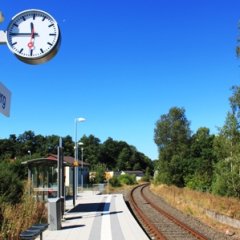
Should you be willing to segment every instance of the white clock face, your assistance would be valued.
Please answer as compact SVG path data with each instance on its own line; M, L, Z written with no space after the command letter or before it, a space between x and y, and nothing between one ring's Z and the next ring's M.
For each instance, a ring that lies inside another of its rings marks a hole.
M31 9L22 12L13 17L8 27L7 32L7 44L10 50L18 57L22 60L31 63L40 63L50 59L56 52L60 43L60 34L57 22L56 22L52 16L45 12L40 10Z

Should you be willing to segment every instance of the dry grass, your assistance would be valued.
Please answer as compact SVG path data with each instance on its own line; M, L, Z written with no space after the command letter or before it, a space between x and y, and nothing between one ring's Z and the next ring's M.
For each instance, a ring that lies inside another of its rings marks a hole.
M26 193L24 193L21 203L17 204L13 206L9 204L1 204L0 207L1 212L2 216L2 220L0 223L0 239L19 239L19 234L26 229L32 225L32 224L40 222L46 222L47 216L46 208L45 207L44 203L37 202L30 196Z
M121 193L126 194L130 191L131 191L132 188L136 186L136 184L132 185L128 185L124 184L120 187L112 187L110 184L106 186L105 189L104 193L108 194Z
M240 220L240 204L239 199L230 198L217 196L212 195L212 194L195 191L185 188L179 188L172 186L160 185L156 186L151 184L151 190L157 195L158 195L171 205L186 213L191 215L199 219L203 222L212 227L216 228L221 231L225 232L227 230L240 234L240 229L234 229L213 220L208 217L205 213L206 209Z

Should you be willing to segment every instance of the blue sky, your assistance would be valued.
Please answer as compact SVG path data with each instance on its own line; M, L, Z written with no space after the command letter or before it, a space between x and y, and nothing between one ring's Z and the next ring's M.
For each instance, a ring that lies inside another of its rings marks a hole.
M8 138L11 133L18 135L27 130L33 130L35 134L50 135L55 134L61 136L71 135L74 140L74 118L85 117L88 121L78 124L78 136L93 134L103 142L109 137L127 142L152 159L158 158L158 151L153 139L156 121L173 106L184 107L193 133L200 127L209 127L212 133L217 133L217 128L223 125L229 106L230 89L232 85L238 85L240 80L239 60L235 57L235 49L239 32L237 28L240 17L240 0L214 0L103 0L63 0L59 1L35 0L1 0L0 9L4 14L5 20L0 26L0 30L5 30L11 18L17 13L26 9L41 9L48 12L58 21L62 35L61 47L55 58L45 64L33 66L22 63L9 51L6 45L0 45L0 81L13 92L10 118L0 115L0 138Z

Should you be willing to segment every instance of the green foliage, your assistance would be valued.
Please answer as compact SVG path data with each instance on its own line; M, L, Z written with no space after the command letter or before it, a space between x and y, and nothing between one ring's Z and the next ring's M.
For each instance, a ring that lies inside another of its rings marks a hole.
M85 161L89 163L92 170L96 167L94 166L98 166L99 163L102 163L100 159L100 147L101 149L100 139L99 139L92 135L89 135L88 137L84 135L81 139L80 142L82 142L84 147L84 151L85 159L86 159Z
M240 168L240 142L239 121L238 123L239 116L239 112L240 100L239 89L234 89L238 92L236 92L237 96L234 96L230 99L232 106L233 113L228 113L226 119L224 126L220 129L220 133L214 144L214 151L218 159L214 169L214 179L212 185L213 193L221 195L240 197L240 174L239 176Z
M175 108L171 108L167 114L162 115L156 124L154 140L158 147L159 151L159 160L154 162L154 168L156 172L154 179L156 183L173 184L182 187L186 186L192 189L203 191L210 191L216 194L227 196L232 196L240 198L240 86L232 86L233 95L229 98L231 107L231 111L227 113L226 119L222 128L219 128L219 133L217 136L211 135L209 129L204 127L197 130L195 134L190 135L189 123L186 118L184 109Z
M141 153L133 146L129 145L123 141L116 141L109 137L105 142L101 143L101 140L92 135L86 136L85 134L80 140L84 145L84 161L90 164L91 171L100 163L106 165L107 170L143 170L148 167L153 170L152 161L148 157ZM57 154L57 148L59 144L59 136L55 135L45 136L39 135L35 135L34 132L29 130L18 136L14 135L15 134L10 135L9 139L0 139L0 160L18 159L27 160L46 156L49 154ZM64 154L67 156L74 156L74 143L70 135L62 138L63 142Z
M113 187L121 187L122 185L119 178L120 177L114 176L109 180L109 184Z
M184 186L184 175L186 160L189 154L188 149L189 149L190 133L189 122L185 115L185 110L182 108L172 107L167 114L162 115L156 124L154 140L158 147L160 155L159 160L159 167L157 168L159 176L154 180L167 184L174 184L181 187Z
M203 173L201 176L199 173L195 173L194 175L188 175L185 180L186 184L186 188L187 187L191 189L200 191L204 192L212 190L211 189L211 182L209 182L209 177L207 173Z
M13 166L17 163L12 162L14 163L4 161L0 163L0 203L9 203L14 204L18 203L21 197L23 189L23 183L20 179L21 176L18 176L16 169L16 166Z
M94 183L104 183L105 181L105 176L106 166L102 164L97 164L99 165L96 165L94 170L96 173L94 181Z
M187 168L187 175L185 175L185 182L187 187L197 190L204 191L209 191L211 188L212 179L213 175L214 162L217 160L213 153L214 135L210 135L210 132L208 128L199 128L196 133L192 136L191 140L190 149L190 155Z
M214 194L216 194L224 196L232 196L240 198L240 177L239 173L240 167L239 160L237 162L236 159L231 158L229 158L222 161L219 161L215 166L214 179L212 185L212 189ZM238 156L238 160L239 158L240 156Z
M137 183L136 181L136 177L137 176L128 174L124 174L119 176L119 180L121 184L132 185L133 185Z
M0 159L4 160L6 159L10 159L29 158L35 156L33 155L40 156L45 156L50 153L57 154L57 148L59 144L59 136L55 135L51 135L45 137L41 135L35 135L34 132L29 130L24 132L24 133L19 135L18 138L15 134L10 135L9 139L0 139L0 154L1 152ZM73 156L73 147L74 145L70 136L66 136L63 140L63 143L65 151L68 155Z
M119 171L124 170L130 170L131 168L131 163L130 161L132 153L131 149L128 147L124 147L121 151L118 156L117 163L117 168Z
M141 180L144 182L148 182L152 179L151 175L151 171L149 167L148 166L145 172L145 175L143 176Z
M229 98L230 104L232 111L233 115L235 115L239 120L240 116L240 86L232 86L232 88L231 89L233 93L231 97Z

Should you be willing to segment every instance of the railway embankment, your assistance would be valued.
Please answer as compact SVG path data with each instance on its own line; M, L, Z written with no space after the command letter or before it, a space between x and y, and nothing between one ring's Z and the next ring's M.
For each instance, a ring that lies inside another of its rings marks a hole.
M169 186L163 185L157 186L151 185L151 191L156 195L162 198L165 202L181 211L198 219L209 226L218 230L226 234L231 235L239 236L240 240L240 204L239 199L216 196L209 193L205 193L191 190L186 188L178 188L173 186Z

